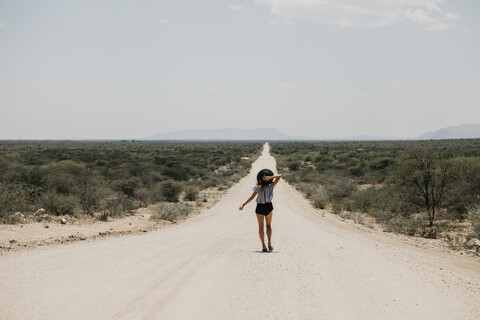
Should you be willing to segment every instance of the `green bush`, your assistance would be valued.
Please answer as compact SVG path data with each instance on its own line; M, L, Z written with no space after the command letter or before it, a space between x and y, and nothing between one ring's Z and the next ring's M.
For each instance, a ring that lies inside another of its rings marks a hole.
M184 199L188 201L193 201L197 200L199 192L199 189L195 187L188 187L185 192Z
M7 223L12 220L9 217L13 215L16 212L24 212L36 210L33 203L29 199L31 198L31 194L35 189L30 189L33 187L24 186L17 184L6 184L0 183L0 221L3 223Z
M50 191L43 195L43 208L45 208L47 212L52 214L59 215L68 215L73 214L76 205L72 199L63 195L58 194L54 191Z
M45 177L46 183L46 188L50 190L55 190L57 193L66 194L66 195L71 194L78 193L78 185L81 180L84 173L85 167L82 165L74 162L70 160L65 160L54 163L47 165L45 171L46 173Z
M214 177L210 178L203 179L200 183L200 186L202 189L215 188L221 185L220 180Z
M298 190L300 191L308 198L315 194L317 191L317 186L315 185L310 183L300 182L295 185L297 189Z
M81 206L85 213L91 214L100 208L102 199L103 199L111 192L108 188L104 187L104 183L101 178L92 173L90 170L86 169L82 174L79 180L79 189L77 197L78 197Z
M292 162L288 165L288 169L291 171L297 171L299 169L300 165L300 163L298 162Z
M309 198L311 200L314 207L318 209L324 209L327 207L328 203L328 197L322 192L314 194Z
M121 192L129 197L133 197L135 189L139 188L140 186L140 180L137 178L128 178L130 179L121 180L116 182L115 184L116 190L121 191Z
M323 185L326 193L328 197L331 201L335 201L349 196L355 190L355 186L349 179L341 177L336 178L338 179L328 181Z
M182 185L179 183L172 180L163 181L160 185L161 194L164 200L164 201L171 202L178 202L179 200L179 196L183 189Z
M12 180L17 183L26 185L38 187L43 188L46 182L46 172L43 168L37 167L18 167L13 173Z

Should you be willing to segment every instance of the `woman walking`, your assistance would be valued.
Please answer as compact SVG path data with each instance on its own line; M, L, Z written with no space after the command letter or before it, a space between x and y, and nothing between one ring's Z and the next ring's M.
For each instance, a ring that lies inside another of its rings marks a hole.
M246 202L239 207L240 211L257 195L256 202L257 204L255 212L257 217L259 229L259 235L262 245L262 252L272 251L273 247L271 243L272 230L271 226L273 210L272 200L273 198L273 190L276 185L281 179L281 175L274 175L272 171L268 169L262 169L257 176L257 184L253 189L253 194L248 198ZM268 242L268 250L265 244L264 235L264 224L266 224L266 230Z

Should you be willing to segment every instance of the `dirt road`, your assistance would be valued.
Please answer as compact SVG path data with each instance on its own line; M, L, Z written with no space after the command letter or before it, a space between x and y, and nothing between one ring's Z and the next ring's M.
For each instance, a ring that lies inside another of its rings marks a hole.
M313 209L301 195L283 181L277 186L274 199L273 236L274 253L261 253L253 202L242 211L236 209L251 193L257 170L267 167L275 169L275 161L269 154L267 145L263 154L254 164L251 174L234 186L216 206L184 223L151 233L14 253L0 256L0 319L436 319L480 319L480 267L477 260L432 252L398 243L378 232L363 232Z

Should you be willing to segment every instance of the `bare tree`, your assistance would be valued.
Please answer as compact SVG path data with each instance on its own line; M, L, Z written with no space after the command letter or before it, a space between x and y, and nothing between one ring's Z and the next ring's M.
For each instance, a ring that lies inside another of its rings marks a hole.
M452 167L450 162L441 158L434 152L426 150L416 150L411 152L405 160L399 173L399 178L402 184L411 194L410 198L413 203L426 210L428 214L429 226L432 227L434 222L436 211L442 200L446 189L452 180Z

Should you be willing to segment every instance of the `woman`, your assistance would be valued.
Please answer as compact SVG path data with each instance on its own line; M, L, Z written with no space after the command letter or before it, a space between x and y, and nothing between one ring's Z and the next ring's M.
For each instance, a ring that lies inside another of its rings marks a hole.
M273 175L272 171L268 169L262 169L257 176L257 184L253 189L253 193L244 204L239 207L240 211L257 195L256 201L257 205L255 210L259 227L259 235L262 245L262 252L272 251L273 247L271 243L272 230L271 225L273 209L272 201L273 197L273 190L276 185L281 179L281 175ZM264 220L266 223L266 230L268 241L268 250L264 240Z

